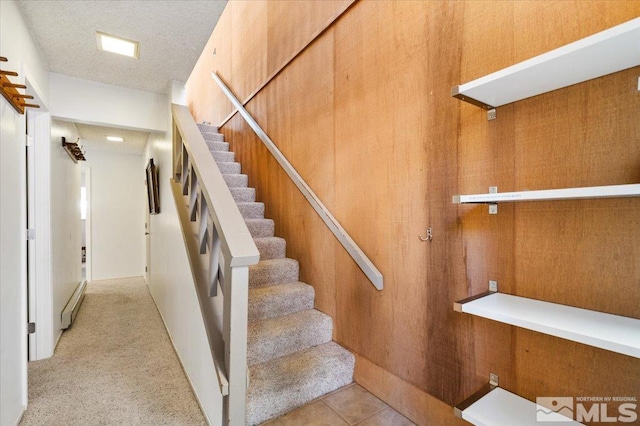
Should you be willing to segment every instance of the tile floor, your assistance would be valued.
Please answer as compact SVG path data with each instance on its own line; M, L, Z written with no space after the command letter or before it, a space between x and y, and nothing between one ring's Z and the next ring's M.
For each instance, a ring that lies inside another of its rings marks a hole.
M298 426L302 425L309 426L386 426L390 425L397 426L414 426L414 424L399 413L358 385L354 383L324 396L279 418L263 424L263 426Z

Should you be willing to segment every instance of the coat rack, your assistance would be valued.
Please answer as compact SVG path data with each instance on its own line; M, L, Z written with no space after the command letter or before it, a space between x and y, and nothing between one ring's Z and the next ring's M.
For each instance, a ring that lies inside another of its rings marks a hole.
M18 73L12 71L8 71L0 69L0 92L5 98L19 114L24 114L25 108L38 108L41 106L34 104L30 104L25 102L26 99L33 99L33 96L19 93L17 89L26 89L26 86L22 84L15 84L10 81L8 77L13 76L17 77ZM0 56L0 62L8 62L7 58Z
M75 164L79 161L86 161L84 154L78 143L80 139L75 142L66 142L66 138L62 136L62 145L65 150L74 162Z

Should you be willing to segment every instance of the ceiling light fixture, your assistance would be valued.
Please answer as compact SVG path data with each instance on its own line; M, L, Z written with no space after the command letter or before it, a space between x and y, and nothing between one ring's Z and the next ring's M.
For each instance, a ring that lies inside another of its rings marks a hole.
M115 136L107 136L106 139L112 142L122 142L125 140L121 137Z
M96 37L98 49L138 59L139 55L139 44L138 42L96 31Z

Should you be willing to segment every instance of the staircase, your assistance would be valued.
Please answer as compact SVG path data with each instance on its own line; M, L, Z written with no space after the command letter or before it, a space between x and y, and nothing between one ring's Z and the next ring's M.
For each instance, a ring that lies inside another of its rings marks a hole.
M314 308L314 289L309 285L299 281L299 266L297 261L286 257L286 240L274 236L274 220L264 218L264 204L255 201L255 189L248 187L248 176L241 173L241 165L235 161L235 156L216 127L199 123L200 130L236 202L260 253L260 263L250 267L249 280L248 342L247 357L250 378L246 406L246 423L250 425L258 424L282 415L323 395L352 382L355 359L353 355L332 340L332 318Z

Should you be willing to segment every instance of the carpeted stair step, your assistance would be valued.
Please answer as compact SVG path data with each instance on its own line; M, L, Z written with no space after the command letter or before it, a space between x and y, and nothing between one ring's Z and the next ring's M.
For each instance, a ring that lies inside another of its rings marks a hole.
M259 238L270 237L275 235L275 222L271 219L245 219L245 222L253 238Z
M217 133L219 132L219 128L210 124L202 123L197 124L197 125L200 131L203 135L206 133Z
M248 176L244 174L223 174L223 178L227 184L228 188L240 188L248 186Z
M235 155L233 152L223 151L210 151L213 157L216 162L229 163L234 162L235 160Z
M260 219L264 218L264 211L265 207L263 203L259 202L237 202L237 205L244 219Z
M205 141L210 151L229 151L229 143L225 142L215 141Z
M227 163L223 162L217 162L218 167L222 175L223 174L240 174L241 172L241 167L240 163L236 162L231 162Z
M283 238L275 237L268 237L264 238L254 238L254 242L256 245L260 253L260 259L263 260L283 258L286 257L286 242Z
M331 341L332 335L332 321L331 317L315 309L310 309L303 311L278 317L250 322L248 326L247 357L247 365L252 366L316 346Z
M219 133L203 133L203 138L204 136L205 141L216 142L223 142L224 140L224 135Z
M300 352L257 365L249 369L250 380L247 396L246 424L255 425L280 416L319 397L351 383L353 378L355 359L351 353L334 342L331 342Z
M236 203L241 202L255 202L256 193L254 188L229 188L230 191Z
M287 258L281 259L273 259L260 261L255 265L249 266L249 287L257 287L266 286L298 281L299 273L299 265L296 260Z
M313 287L305 283L299 282L292 282L283 284L271 286L254 288L249 288L249 308L248 317L249 321L253 321L275 317L294 313L314 308L314 299L315 293Z

